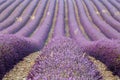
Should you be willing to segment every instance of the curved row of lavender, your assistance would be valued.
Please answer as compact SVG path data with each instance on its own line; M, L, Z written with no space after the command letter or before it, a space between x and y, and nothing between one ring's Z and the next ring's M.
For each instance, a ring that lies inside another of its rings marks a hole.
M8 1L2 5L0 7L0 13L13 3L14 3L15 0L10 0Z
M40 24L38 28L30 38L26 38L18 35L2 34L0 34L0 45L1 43L0 48L0 79L2 79L3 75L10 69L12 68L14 64L21 60L24 56L26 56L31 53L39 50L42 48L46 40L50 29L52 24L53 14L54 16L55 1L51 1L48 11L50 14L48 15L47 13L46 18L42 24L41 25Z
M34 40L37 40L38 43L42 45L41 46L42 48L45 42L48 37L49 32L52 26L53 18L55 11L55 7L56 3L55 5L56 1L57 0L53 1L50 1L49 6L49 8L47 10L46 15L43 22L42 23L38 25L38 27L32 34L30 38ZM38 38L38 36L39 36L39 37Z
M93 1L98 9L99 12L101 12L101 15L105 21L109 24L119 32L120 32L120 28L119 25L120 27L120 22L116 20L110 15L108 13L104 6L98 1L94 0ZM115 15L115 10L113 15L117 17L118 19L119 17L120 16ZM106 9L114 10L114 6L113 9L109 8ZM105 13L103 12L105 9L106 12ZM100 0L102 1L104 0L102 0ZM107 1L106 3L108 3ZM105 2L106 1L104 1L104 2ZM116 10L116 12L117 12L117 11Z
M77 23L76 17L73 6L72 0L68 0L69 22L69 23L71 38L76 39L74 40L64 37L65 35L64 10L64 4L61 4L65 1L63 0L59 0L59 8L55 28L52 41L42 50L42 54L39 56L28 77L28 80L41 78L46 79L46 78L51 79L83 79L98 80L102 80L101 76L97 70L96 66L90 61L89 60L88 55L82 52L86 52L90 55L100 60L107 65L109 69L113 71L117 74L120 75L120 54L120 41L118 40L110 40L107 38L118 39L120 38L119 34L120 33L115 30L109 25L105 23L107 26L107 28L100 23L102 23L98 16L96 15L94 10L92 6L89 4L89 0L84 0L85 3L91 15L92 19L97 20L99 20L97 24L96 23L97 27L99 23L99 28L103 30L99 31L93 27L94 26L92 22L90 22L84 10L85 10L83 6L82 1L78 0L75 1L77 5L80 20L86 32L93 41L88 41L84 36ZM9 23L5 25L9 25L8 24L11 26L0 27L3 31L0 33L8 33L6 34L0 34L0 78L2 78L5 73L16 63L20 60L25 56L42 48L48 36L48 34L52 25L53 17L55 11L56 0L48 0L51 1L47 3L47 0L32 0L31 2L27 0L25 0L24 3L25 4L21 3L20 5L25 5L24 7L20 8L17 7L13 12L17 12L17 10L20 10L20 14L17 13L16 16L20 15L20 18L14 23L15 16L12 19L10 23L10 16L14 14L12 13L5 21L8 19ZM49 8L48 8L46 16L43 22L40 25L41 18L43 14L45 7L46 4L49 4ZM33 15L33 11L35 11L36 7L41 7L41 9L37 9L35 16ZM44 70L39 69L39 65L40 66L46 70L47 69L46 73L44 75ZM39 70L41 74L38 75L36 70ZM42 59L44 63L43 64L44 65L40 65ZM44 64L46 61L50 63L52 64ZM49 75L49 71L54 72ZM33 20L31 22L30 17L31 16ZM15 35L11 35L9 34L14 34L12 33L16 33ZM31 37L27 38L26 37L30 36L31 34ZM30 14L29 17L26 15ZM56 66L59 64L61 66ZM47 66L51 66L52 67L47 67ZM22 9L24 10L22 13ZM62 62L60 61L65 60ZM104 34L101 33L104 32ZM13 0L8 0L11 1ZM30 3L29 5L27 4ZM69 53L70 55L67 54Z
M93 23L97 25L99 28L108 38L113 39L120 39L120 33L113 28L111 27L113 26L111 26L101 19L100 18L96 13L92 6L90 4L88 5L87 6L88 10L92 19ZM91 1L87 2L90 3L90 2ZM89 6L89 7L88 8L88 6Z
M0 6L1 5L7 1L5 0L1 0L0 2Z
M120 75L120 60L119 62L120 57L119 59L120 53L120 40L114 40L104 39L100 39L96 41L91 41L86 40L81 31L80 31L78 26L77 23L75 23L76 21L74 20L74 23L72 24L73 21L73 17L74 18L76 17L74 16L71 18L72 13L70 12L68 13L69 17L68 21L69 19L69 23L70 29L71 37L77 41L77 44L78 42L82 50L86 52L90 55L96 58L97 59L98 59L107 65L109 69L113 71L116 74ZM76 2L78 9L79 14L81 19L80 20L84 19L84 17L82 17L83 10L84 11L84 14L85 12L83 8L82 0L76 0ZM90 5L87 3L89 2L88 0L84 0L84 3L85 1L86 5ZM73 29L73 26L75 27L76 26L76 28ZM75 25L73 25L73 24L77 24ZM99 37L99 35L96 36ZM87 15L83 15L85 16ZM77 33L76 31L77 29ZM92 34L91 36L93 36ZM94 40L94 38L92 39ZM84 25L83 26L84 28Z
M120 3L120 0L116 0L116 1Z
M0 30L1 30L8 27L13 24L16 20L16 19L20 17L20 16L24 11L29 4L30 6L30 2L32 6L32 1L26 0L18 6L7 19L6 19L1 23L0 24ZM14 16L13 17L13 15L14 15Z
M37 28L44 13L45 9L46 6L48 1L46 0L41 0L37 7L37 11L36 12L31 18L27 24L25 26L15 33L16 35L23 36L27 37L31 35L32 32L33 34L33 31ZM42 4L41 5L41 3L42 3ZM40 8L40 9L39 10L39 8Z
M120 6L118 2L114 0L109 0L108 1L112 3L110 4L112 4L119 10L120 10Z
M38 79L45 80L103 80L102 77L94 64L89 60L88 55L82 52L77 43L73 40L69 38L65 37L65 32L64 13L64 0L59 0L58 3L58 8L56 24L54 30L53 37L50 43L46 44L48 45L44 47L41 52L30 72L27 78L27 80L40 80ZM67 0L69 1L68 3L71 10L72 8L71 0Z
M7 35L9 32L11 34L16 32L20 29L28 22L29 19L30 19L30 17L33 13L38 3L39 3L39 0L33 0L32 3L30 3L30 5L25 9L25 11L22 13L22 15L18 18L19 19L14 22L15 23L9 26L6 26L6 27L5 26L2 26L0 27L0 30L2 30L1 33L6 33ZM7 27L7 28L6 27ZM6 28L6 29L5 28ZM3 30L4 29L4 30Z
M16 7L20 5L23 1L24 0L17 0L6 9L0 13L1 14L0 17L0 22L4 21L15 9Z
M77 11L79 11L79 12L81 24L82 24L85 31L91 40L97 40L102 39L106 39L106 36L105 35L101 33L102 32L98 30L94 27L92 26L95 26L91 23L86 15L85 10L84 12L84 8L81 8L84 6L80 5L77 7L81 9ZM74 22L74 25L73 24L74 27L72 27L70 30L74 30L74 33L79 34L78 36L76 35L79 39L80 38L84 35L79 35L82 33L77 33L80 31L77 29L71 29L74 28L75 28L76 25L77 27L78 26L76 22ZM71 22L68 24L72 24L73 22L72 23L73 18L71 18ZM73 34L72 32L71 36ZM73 20L75 21L77 20ZM92 36L91 37L91 35L92 35ZM99 36L98 37L98 35L99 35ZM83 40L84 40L84 39L83 38Z
M65 19L64 21L65 15L65 11L64 6L65 8L64 4L64 0L59 1L57 2L58 4L57 8L58 7L56 18L56 20L53 33L52 36L53 38L57 37L61 37L65 36L65 32L66 34L65 29Z
M105 0L106 1L101 0L101 3L108 9L111 14L116 20L120 21L119 11L120 10L116 9L116 7L112 5L109 1Z

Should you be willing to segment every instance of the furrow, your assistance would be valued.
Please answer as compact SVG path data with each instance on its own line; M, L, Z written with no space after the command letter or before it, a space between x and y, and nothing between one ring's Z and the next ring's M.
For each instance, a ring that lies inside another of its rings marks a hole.
M104 21L99 18L96 13L92 6L89 4L87 4L91 2L89 1L85 1L87 7L91 16L94 23L95 24L99 27L99 28L108 38L113 39L120 39L120 33L113 28L111 27L113 26L111 26Z
M16 35L23 36L27 37L31 35L32 33L37 27L44 13L45 8L47 1L48 0L41 0L38 7L37 6L36 14L33 14L27 24L22 28L18 31L17 30ZM42 9L39 9L40 8Z
M30 18L31 15L33 14L34 10L36 7L39 1L40 0L33 0L31 4L30 2L30 4L24 11L21 16L17 18L15 23L2 31L1 32L1 33L8 34L12 34L16 32L23 27L24 27L24 26Z
M6 19L1 23L0 24L0 30L1 30L8 27L13 24L20 15L22 15L22 14L28 5L31 5L29 4L33 1L27 0L26 0L18 6L7 19Z
M4 21L5 19L9 17L16 8L18 6L24 1L22 0L17 0L7 8L2 12L0 14L1 14L0 17L0 23Z
M120 32L120 26L119 28L120 24L120 23L112 17L108 15L108 13L107 12L103 13L103 10L106 10L101 3L97 2L95 0L93 1L96 5L96 6L101 14L101 15L106 22L107 23L109 24L115 29L119 32Z

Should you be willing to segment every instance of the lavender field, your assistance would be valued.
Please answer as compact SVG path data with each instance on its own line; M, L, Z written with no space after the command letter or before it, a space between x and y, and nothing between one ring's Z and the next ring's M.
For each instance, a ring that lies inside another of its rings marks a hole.
M0 0L0 80L120 80L120 0Z

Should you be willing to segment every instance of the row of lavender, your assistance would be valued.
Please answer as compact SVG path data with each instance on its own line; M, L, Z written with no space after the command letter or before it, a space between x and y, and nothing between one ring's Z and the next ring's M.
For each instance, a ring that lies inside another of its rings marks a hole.
M68 15L68 19L69 31L72 39L65 37L65 23L64 18L65 14L64 5L65 0L59 0L58 3L59 3L58 8L56 24L54 29L53 38L49 44L42 49L42 54L37 58L36 62L28 76L28 80L49 79L53 80L60 79L80 79L89 80L87 79L94 80L102 80L102 77L94 64L89 60L88 55L83 52L85 52L92 56L93 56L100 60L107 65L109 69L110 69L119 75L120 65L119 57L120 51L120 42L119 40L120 36L119 29L120 31L119 25L119 21L115 20L117 18L109 17L105 14L100 15L106 20L104 21L99 18L91 4L93 3L97 4L96 7L101 8L101 5L99 1L92 0L92 2L87 0L81 1L83 0L78 0L74 1L70 0L67 1ZM12 4L10 8L15 10L10 14L12 14L15 12L15 17L9 14L5 14L1 19L0 27L2 31L0 37L1 41L0 42L1 46L0 51L1 56L0 61L0 74L1 78L5 72L9 70L12 66L25 56L42 48L48 36L48 34L52 25L53 17L55 11L56 1L56 0L51 1L45 0L34 0L30 2L29 0L26 0L26 2L24 1L20 4L21 1L15 2L17 3ZM79 16L79 21L80 21L85 31L92 41L87 40L84 36L78 25L75 12L74 10L75 3L77 6L77 10L80 17ZM46 5L50 6L49 7L45 16L44 20L40 25L39 23L41 20ZM84 8L83 3L85 3L86 7L87 7L93 22L94 23L89 20ZM37 11L35 15L30 17L28 16L33 14L35 9L37 7ZM93 23L96 25L99 27L100 31L98 30L93 27ZM15 8L12 6L14 6L19 3L19 6L23 5L25 6ZM15 21L15 18L19 16L23 17L17 21ZM8 12L11 9L7 8L2 13ZM107 20L111 19L109 24L107 24ZM17 10L21 12L16 14ZM3 1L3 4L8 3ZM109 40L111 39L117 39L115 40ZM10 0L9 5L10 3L12 0ZM99 9L97 10L101 10L103 9ZM8 17L6 20L6 16ZM116 24L112 23L115 22ZM10 35L13 34L15 35Z
M49 29L50 25L46 25L44 22L44 24L42 24L47 26L46 27L43 31L42 26L40 30L40 27L39 30L34 32L34 34L30 37L26 38L28 37L23 37L21 36L30 35L33 30L31 29L30 31L26 31L25 29L22 30L18 33L22 33L21 31L25 32L26 33L19 35L21 34L11 34L12 31L16 32L16 30L17 32L16 27L17 28L22 25L22 23L16 22L14 22L14 23L11 28L10 26L2 32L5 32L5 30L7 34L0 34L0 40L1 38L0 45L1 43L0 50L0 65L1 63L0 68L0 78L2 78L5 73L10 69L12 68L14 64L15 64L19 61L25 56L26 56L31 53L39 50L42 48L45 42L45 38L46 39L49 32ZM34 25L38 24L39 21L44 11L45 6L47 2L47 0L40 0L42 1L37 0L33 0L27 7L23 14L22 13L23 17L24 17L29 14L32 14L34 9L37 8L37 11L41 6L41 10L40 10L36 13L38 18L36 18L35 23L33 23ZM23 4L26 5L30 2L29 0L25 0ZM19 9L20 11L25 8L22 8L27 6L23 6L19 8L15 8L17 9L15 12ZM50 18L51 19L54 12L51 12L50 9L47 11L52 13L50 17ZM39 34L44 37L37 37L36 36L36 35ZM29 20L29 16L28 16L24 19ZM44 21L47 23L50 23L50 20L49 21ZM6 18L10 21L11 16L10 18ZM52 5L51 7L49 8L53 9ZM32 29L35 26L31 26ZM15 26L16 28L15 27L14 29L14 24ZM55 4L51 4L53 5ZM12 19L14 19L13 17ZM26 22L22 22L24 23ZM29 24L31 24L30 22ZM42 33L41 31L42 29ZM26 3L27 1L27 4ZM42 3L44 4L41 4ZM36 40L35 38L36 37Z
M12 34L17 32L25 26L30 26L27 24L31 21L29 20L31 16L31 19L35 19L33 18L37 16L32 15L34 14L34 9L36 6L38 2L38 0L37 1L35 0L32 2L32 0L30 5L29 3L31 2L27 0L23 2L22 3L18 1L15 1L11 6L6 9L2 11L0 19L2 22L0 23L0 27L1 33L7 33ZM119 39L120 38L119 35L120 27L119 29L120 24L119 21L117 21L119 18L119 12L115 7L111 5L110 7L114 8L110 10L116 10L114 11L110 11L115 17L115 19L112 17L108 15L107 11L102 4L101 5L99 1L95 2L97 1L92 1L97 5L98 9L103 17L104 20L102 22L102 19L100 19L93 8L92 9L88 9L92 18L93 23L99 28L102 33L109 38ZM18 7L15 9L14 7L19 3ZM1 4L1 7L5 5L4 3L2 6ZM9 11L10 12L13 11L10 15ZM27 8L28 3L29 5ZM93 11L93 12L90 11L94 10ZM98 21L101 20L101 22ZM108 30L108 32L105 31ZM25 8L25 12L24 10ZM107 29L106 27L107 25Z
M97 70L97 69L93 63L89 60L88 55L87 55L84 53L82 51L79 47L77 43L73 40L67 37L65 37L65 30L64 15L65 17L64 8L64 0L60 0L59 2L58 0L58 7L56 23L54 29L53 37L50 43L48 43L48 45L43 48L40 55L37 59L35 64L32 69L27 79L30 80L37 80L41 79L43 80L47 79L54 80L63 80L65 79L70 80L68 79L75 80L73 79L78 80L82 79L86 80L88 79L95 80L102 79L102 77ZM71 1L69 0L69 2L67 2L69 5L70 9L74 10L70 7L72 7Z

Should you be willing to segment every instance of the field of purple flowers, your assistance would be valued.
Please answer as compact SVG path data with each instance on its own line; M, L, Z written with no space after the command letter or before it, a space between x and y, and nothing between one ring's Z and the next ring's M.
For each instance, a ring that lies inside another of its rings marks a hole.
M119 80L120 74L120 0L0 0L0 79L7 80ZM19 73L24 74L24 78L17 78L21 76L9 76L14 74L15 75ZM25 68L27 71L20 72L20 69L23 69L21 65L26 64ZM29 62L24 63L25 59L29 59ZM15 70L17 66L19 66L17 70ZM105 68L104 70L101 68ZM104 75L108 75L107 77Z

